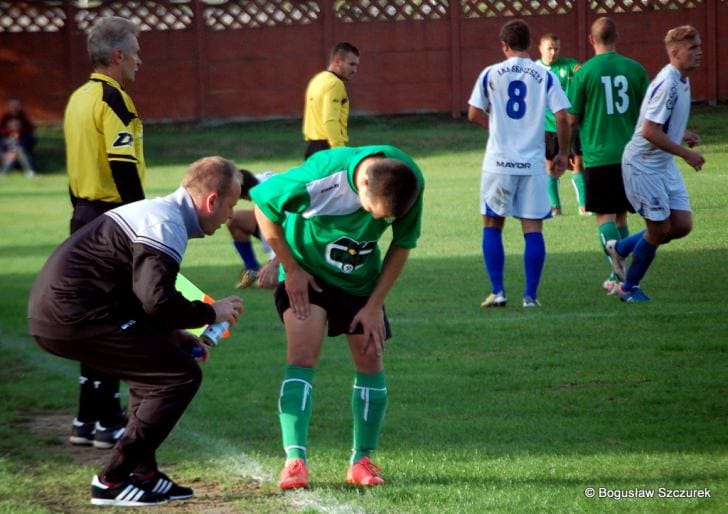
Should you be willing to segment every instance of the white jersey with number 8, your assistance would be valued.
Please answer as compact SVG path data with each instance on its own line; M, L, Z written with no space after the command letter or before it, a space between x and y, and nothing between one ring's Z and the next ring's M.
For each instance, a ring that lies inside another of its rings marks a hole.
M570 104L557 79L552 73L528 58L512 57L500 63L485 68L478 77L469 100L470 105L487 113L489 120L489 134L482 171L493 173L504 173L518 175L532 175L546 172L545 165L544 121L546 111L556 112L569 108Z

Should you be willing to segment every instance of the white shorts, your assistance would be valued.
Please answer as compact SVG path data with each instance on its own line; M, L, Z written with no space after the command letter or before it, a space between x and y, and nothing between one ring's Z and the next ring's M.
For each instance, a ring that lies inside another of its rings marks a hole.
M548 175L544 173L533 175L514 175L497 173L483 172L481 179L481 214L484 215L505 217L510 216L526 219L544 219L551 216L551 207L548 195Z
M673 161L668 166L659 170L651 169L633 160L624 159L622 165L623 179L627 198L638 213L648 220L657 222L666 220L674 210L685 211L691 211L690 199L682 175Z

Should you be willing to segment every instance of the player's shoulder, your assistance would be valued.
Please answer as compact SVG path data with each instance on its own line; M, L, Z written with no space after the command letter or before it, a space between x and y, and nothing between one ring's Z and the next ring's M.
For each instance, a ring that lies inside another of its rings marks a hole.
M626 65L630 67L634 70L638 72L644 72L646 75L646 71L643 65L637 60L627 56L618 54L622 62Z

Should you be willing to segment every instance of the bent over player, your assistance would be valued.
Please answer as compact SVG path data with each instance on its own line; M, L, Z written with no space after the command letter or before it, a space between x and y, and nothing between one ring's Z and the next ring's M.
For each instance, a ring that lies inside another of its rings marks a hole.
M411 249L415 247L420 233L424 179L418 167L407 154L389 145L335 149L314 153L302 166L274 176L251 190L260 229L280 260L283 279L275 290L276 305L285 327L287 339L287 365L280 391L279 414L286 460L280 479L281 489L308 488L307 445L309 422L312 414L313 380L327 327L329 336L346 334L355 369L352 397L353 429L353 449L347 475L348 483L373 487L383 483L378 467L370 461L370 452L376 449L388 399L383 363L385 341L392 335L384 307L387 295L402 271ZM392 240L382 263L378 240L391 226Z

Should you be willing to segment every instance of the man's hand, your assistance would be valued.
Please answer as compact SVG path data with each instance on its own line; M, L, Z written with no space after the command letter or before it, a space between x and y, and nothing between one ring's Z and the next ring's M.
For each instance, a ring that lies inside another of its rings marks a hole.
M702 167L705 162L703 155L699 153L691 151L688 151L686 155L684 156L684 160L697 171L700 171Z
M210 354L206 346L200 342L198 337L185 330L179 329L180 330L175 330L170 334L170 338L173 343L194 357L198 363L208 362Z
M697 133L693 132L689 130L685 130L684 136L683 138L684 142L688 145L688 147L692 148L701 144L701 140Z
M370 306L367 304L355 315L349 328L349 332L353 332L360 324L363 330L364 344L362 350L362 354L372 351L378 356L383 355L386 338L386 326L384 320L384 312L382 306Z
M212 306L215 311L216 316L214 321L216 322L228 321L232 326L237 324L244 311L244 306L242 300L236 296L229 296L213 303Z
M293 313L298 320L306 320L310 314L310 305L308 291L309 285L317 292L323 291L316 282L313 276L301 268L297 266L286 271L285 282L286 289L289 299L290 307Z
M278 282L278 270L279 264L278 259L274 257L259 270L257 277L257 284L259 288L268 288L266 289L274 288Z
M557 179L561 177L565 172L568 166L569 160L568 153L561 152L555 156L552 162L552 167L550 175Z

